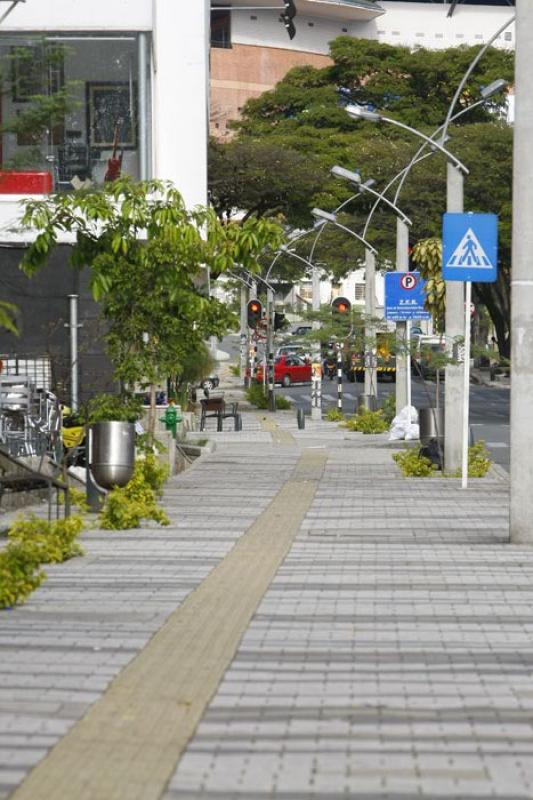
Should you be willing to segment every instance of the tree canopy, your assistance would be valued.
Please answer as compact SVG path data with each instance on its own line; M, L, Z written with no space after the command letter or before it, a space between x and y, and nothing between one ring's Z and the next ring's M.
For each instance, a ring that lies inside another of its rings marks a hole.
M235 138L226 145L215 145L210 164L210 186L215 209L242 208L248 215L282 213L289 228L312 229L311 207L317 206L330 212L356 194L338 219L360 234L375 199L368 193L358 194L356 188L331 176L330 171L335 164L360 172L363 180L376 179L375 188L382 192L390 180L407 165L422 143L419 138L390 124L352 120L344 109L348 102L385 111L388 116L430 135L443 121L462 76L480 48L461 47L435 51L422 48L410 49L342 36L330 43L333 65L319 69L309 66L293 68L274 89L245 103L241 120L234 123ZM477 298L485 302L496 325L504 328L509 301L512 153L512 130L502 118L507 105L504 91L487 102L464 114L450 128L447 146L471 171L465 181L465 210L494 212L500 215L500 278L497 285L476 285ZM440 235L442 213L446 210L446 160L437 151L413 167L397 203L412 221L411 242ZM314 256L333 276L341 276L363 262L363 247L352 238L328 225L315 248ZM457 103L455 114L480 99L480 89L498 78L513 81L513 54L492 48L482 56ZM379 252L378 263L384 267L395 263L395 217L382 203L374 214L367 237ZM292 258L284 257L275 265L281 275L295 276L299 269ZM314 239L313 232L296 244L296 251L308 258ZM272 159L267 170L253 165L262 163L268 151L284 154L280 160ZM221 201L222 186L231 203Z

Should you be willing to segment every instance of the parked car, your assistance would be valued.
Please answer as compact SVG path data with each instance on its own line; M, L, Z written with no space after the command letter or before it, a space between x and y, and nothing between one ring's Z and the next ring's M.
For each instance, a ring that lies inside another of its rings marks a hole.
M213 389L218 387L220 380L217 375L213 375L203 379L200 383L200 388L209 392Z
M291 335L296 336L303 336L313 331L312 325L303 324L297 326L291 331Z
M310 382L312 373L311 363L296 355L283 355L275 359L274 370L274 381L287 387L294 383ZM257 379L260 383L263 379L263 371L261 366L257 371Z

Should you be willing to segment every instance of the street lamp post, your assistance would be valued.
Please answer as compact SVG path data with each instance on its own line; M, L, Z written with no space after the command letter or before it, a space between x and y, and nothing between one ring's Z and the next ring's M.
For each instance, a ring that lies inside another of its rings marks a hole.
M365 374L364 395L377 398L377 382L375 378L375 362L376 358L375 337L376 333L374 324L375 310L375 254L366 248L365 253L365 311L367 319L365 327ZM371 194L377 198L376 203L383 202L393 210L397 217L397 241L407 254L407 249L404 245L404 239L408 234L408 228L411 224L411 220L400 209L397 204L372 188L375 181L370 179L362 183L360 174L335 165L331 171L333 175L345 179L358 186L361 193L366 192ZM396 407L398 411L406 405L410 390L410 372L407 368L405 356L401 348L396 357ZM397 323L397 331L399 339L404 343L406 335L401 332L406 327L406 323ZM363 238L367 234L371 214L367 218L363 232ZM398 269L408 269L408 263L402 266L398 263Z
M533 483L533 427L531 423L531 399L533 395L533 279L531 269L531 254L533 250L533 161L531 146L533 134L533 94L530 88L531 75L533 71L533 4L528 0L519 0L517 7L516 67L515 71L516 105L514 132L513 234L511 296L511 403L510 434L511 455L510 538L513 543L533 544L533 494L531 490Z

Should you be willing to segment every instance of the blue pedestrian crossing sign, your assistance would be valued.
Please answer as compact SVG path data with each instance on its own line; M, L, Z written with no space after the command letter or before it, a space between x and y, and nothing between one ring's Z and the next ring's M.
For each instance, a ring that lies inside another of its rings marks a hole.
M453 281L494 282L497 278L498 217L494 214L476 213L445 213L443 217L443 240L442 273L445 280Z
M431 318L431 314L425 310L424 305L426 297L425 282L418 272L387 272L385 276L385 318L392 321L424 320Z

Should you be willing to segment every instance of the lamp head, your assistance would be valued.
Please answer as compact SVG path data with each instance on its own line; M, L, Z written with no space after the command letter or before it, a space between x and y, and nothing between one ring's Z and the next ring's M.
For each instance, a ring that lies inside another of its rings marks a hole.
M370 188L376 184L376 180L372 178L368 178L365 182L361 184L360 188L363 192L366 189Z
M344 168L340 166L334 166L331 170L331 174L336 177L338 177L358 185L361 183L361 175L357 172L353 172Z
M314 218L320 222L329 222L336 223L336 215L333 213L327 212L317 208L313 208L311 213Z
M363 119L369 121L375 122L379 122L382 118L379 113L370 111L358 105L353 104L346 106L346 110L350 117L354 119Z
M487 100L495 94L503 90L508 86L508 82L503 79L497 79L485 87L481 87L480 92L482 99Z

